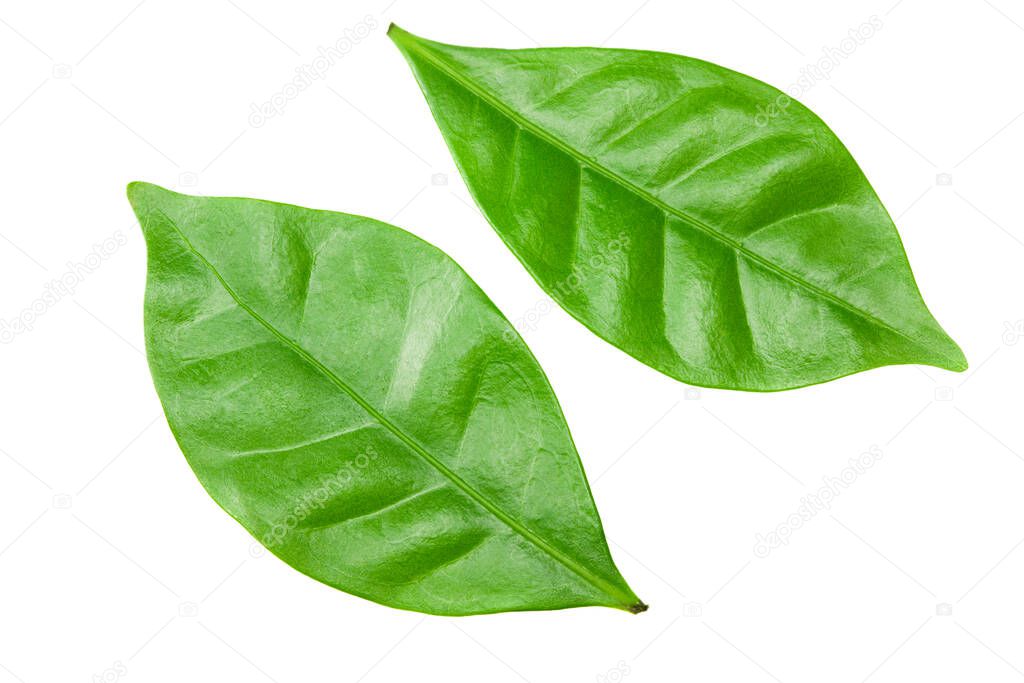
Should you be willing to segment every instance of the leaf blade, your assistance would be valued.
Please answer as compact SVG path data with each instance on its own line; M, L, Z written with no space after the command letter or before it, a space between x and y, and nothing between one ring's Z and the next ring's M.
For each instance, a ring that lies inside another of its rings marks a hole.
M345 591L395 606L442 614L470 614L517 609L551 609L597 603L634 611L641 605L612 562L583 472L557 403L536 361L482 292L441 252L397 228L357 217L247 199L186 197L146 184L132 184L128 194L145 232L150 259L146 312L147 349L155 382L171 427L191 466L212 497L277 555L302 572ZM549 478L540 482L523 479L526 467ZM437 454L458 441L458 457Z
M388 32L410 65L472 195L499 235L552 298L599 336L670 377L704 386L769 391L805 386L887 364L921 362L959 371L967 367L961 351L932 318L921 298L894 225L851 156L821 120L794 101L787 121L769 121L764 130L750 134L758 109L783 94L766 84L705 62L663 53L585 48L506 50L467 48L424 40L394 26ZM609 256L607 246L617 227L631 240L626 257ZM581 264L579 254L612 263L601 270ZM580 204L573 216L549 207ZM744 298L744 281L762 290ZM785 188L791 201L779 201L775 187ZM865 283L854 267L875 272ZM803 318L792 319L791 308L802 309ZM746 319L735 318L737 301ZM807 326L830 327L826 335ZM842 222L828 215L845 211Z

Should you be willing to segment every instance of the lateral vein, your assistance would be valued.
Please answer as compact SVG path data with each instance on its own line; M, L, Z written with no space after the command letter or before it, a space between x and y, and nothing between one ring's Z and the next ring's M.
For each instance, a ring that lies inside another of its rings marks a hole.
M636 601L635 597L615 586L579 563L548 542L507 513L453 471L367 401L363 396L296 342L279 330L246 303L240 297L210 261L198 251L177 224L163 210L157 209L175 231L190 252L207 267L237 304L292 351L322 374L407 446L472 499L522 537L584 580L622 603L623 607L629 609Z
M739 242L697 218L667 203L611 170L595 159L586 155L537 125L521 114L506 105L486 88L463 76L442 58L410 41L403 41L403 46L417 53L458 84L505 116L517 126L528 131L574 159L580 164L590 168L657 207L667 214L674 216L696 229L736 250L738 254L758 264L782 278L841 308L862 318L927 350L922 342L865 310L790 272L747 248Z

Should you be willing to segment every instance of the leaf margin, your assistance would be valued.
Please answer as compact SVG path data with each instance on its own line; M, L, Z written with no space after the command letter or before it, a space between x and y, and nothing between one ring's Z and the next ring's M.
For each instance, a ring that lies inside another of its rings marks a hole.
M255 545L271 553L292 569L325 586L391 608L439 616L467 616L526 611L557 611L582 607L609 607L634 614L648 611L649 605L640 600L621 574L611 555L603 523L577 447L561 405L547 375L532 350L512 324L486 293L458 262L437 246L413 233L393 224L360 215L310 208L288 203L248 197L187 195L145 181L133 181L126 187L126 193L145 237L149 216L142 215L140 193L155 192L189 200L220 199L239 200L358 219L402 234L446 259L477 291L491 309L507 326L535 365L552 398L554 413L564 424L567 439L575 457L575 465L594 511L594 521L606 548L611 565L622 581L622 589L612 585L552 545L490 501L470 484L459 477L415 440L376 409L355 391L351 392L335 384L366 411L368 415L420 456L426 455L430 465L445 477L441 467L463 482L457 488L524 539L540 548L546 555L613 599L615 602L553 607L530 607L500 608L466 611L446 611L412 607L388 602L349 587L344 588L326 582L279 554L280 546L267 546L241 516L227 509L196 470L185 450L180 430L167 407L167 402L159 390L157 396L169 428L191 471L210 498L251 536ZM325 375L329 381L345 383L315 358L245 304L208 259L195 248L177 224L161 209L156 210L173 226L185 249L192 253L216 279L234 302L282 343ZM150 345L146 343L146 355L152 380L156 383L155 363ZM146 288L148 297L150 270L150 245L147 238ZM149 316L148 305L144 310L144 318ZM143 325L148 330L148 321Z
M732 238L697 218L677 209L561 140L505 104L493 93L460 75L453 67L423 48L430 45L484 51L525 52L538 51L553 52L610 48L560 47L510 48L474 47L443 43L412 34L392 21L386 33L407 62L455 164L466 183L470 196L493 230L545 293L568 314L604 342L652 369L685 384L704 388L743 391L753 393L773 393L815 386L883 367L907 365L925 365L955 372L963 372L969 367L965 354L957 343L940 325L928 308L912 271L903 241L888 210L858 163L853 163L865 185L892 225L900 255L907 266L909 279L921 304L944 339L943 362L926 357L902 359L898 361L878 360L855 367L847 372L801 383L772 386L737 386L727 383L704 382L656 365L629 352L602 332L569 305L558 288L548 289L536 269L507 238L475 191L453 142L445 132L432 100L421 78L412 54L416 53L426 58L433 66L504 116L520 131L526 131L570 157L583 167L595 172L660 210L679 219L762 266L870 323L909 341L927 353L929 349L925 344L870 313L795 275L743 246ZM684 57L759 83L784 95L773 86L754 77L698 58ZM805 107L806 111L830 132L840 146L853 158L845 144L817 114ZM683 56L674 53L639 49L620 49L619 51L678 58Z

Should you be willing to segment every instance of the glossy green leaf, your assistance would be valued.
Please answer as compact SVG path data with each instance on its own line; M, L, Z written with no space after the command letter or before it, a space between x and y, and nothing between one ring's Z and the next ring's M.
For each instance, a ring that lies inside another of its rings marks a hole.
M513 50L466 48L421 39L393 26L388 32L410 64L469 189L496 231L550 296L599 336L667 375L696 385L763 391L800 387L888 364L921 363L957 371L967 368L962 352L937 324L921 299L895 226L852 157L828 127L809 110L760 81L709 63L672 54L614 49L576 48Z
M614 567L576 450L551 387L530 351L486 296L453 261L436 248L395 227L366 218L250 199L184 196L146 183L129 185L129 197L145 233L148 255L145 324L147 354L156 387L172 430L191 467L212 497L272 552L303 573L336 588L394 607L450 615L602 605L638 612L645 609Z

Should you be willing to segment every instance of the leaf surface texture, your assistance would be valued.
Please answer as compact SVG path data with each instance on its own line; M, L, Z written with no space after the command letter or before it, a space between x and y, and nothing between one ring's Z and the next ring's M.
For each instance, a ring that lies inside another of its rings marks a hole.
M394 26L388 31L410 65L471 193L502 239L552 298L599 336L665 374L691 384L758 391L782 390L813 384L883 365L921 363L958 371L967 368L963 354L933 318L920 296L895 226L855 161L831 130L811 112L768 84L707 62L666 53L594 48L507 50L459 47L425 40ZM789 101L778 115L768 116L771 107Z
M644 608L613 564L583 470L558 403L541 368L512 327L458 265L439 250L396 227L361 217L251 199L183 196L152 185L132 183L128 195L144 230L148 254L145 325L148 360L169 424L191 467L212 497L272 552L305 574L334 587L387 605L430 613L452 615L604 605L638 612Z

